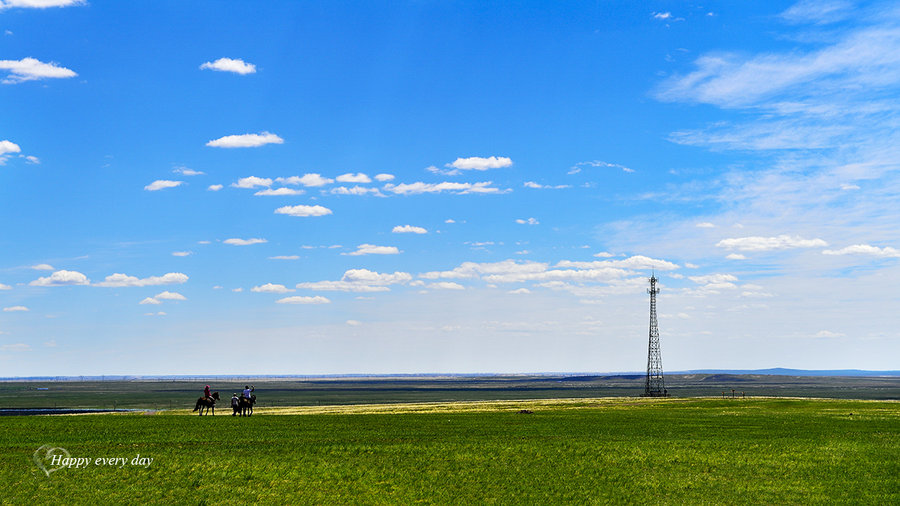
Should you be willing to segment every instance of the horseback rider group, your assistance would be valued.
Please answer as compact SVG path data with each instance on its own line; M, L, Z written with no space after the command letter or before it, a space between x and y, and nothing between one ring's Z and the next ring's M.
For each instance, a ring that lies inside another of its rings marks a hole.
M252 414L253 405L256 400L256 396L252 394L255 390L255 387L246 384L239 397L237 393L233 393L231 400L231 406L233 410L233 416L240 414L243 416ZM203 397L199 399L195 410L196 412L201 404L214 410L215 402L218 398L218 392L212 393L209 385L205 385Z

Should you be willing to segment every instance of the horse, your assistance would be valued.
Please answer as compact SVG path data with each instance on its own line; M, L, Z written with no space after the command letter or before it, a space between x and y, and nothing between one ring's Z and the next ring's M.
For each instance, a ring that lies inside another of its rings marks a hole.
M242 397L240 399L237 407L233 408L234 410L233 415L238 413L242 416L252 416L253 412L253 406L256 401L256 396L253 393L249 399Z
M203 408L206 407L206 413L208 414L211 407L213 416L214 416L215 412L215 403L220 399L218 391L217 391L212 393L212 394L209 398L203 397L198 398L193 411L199 411L198 415L202 416L204 412Z

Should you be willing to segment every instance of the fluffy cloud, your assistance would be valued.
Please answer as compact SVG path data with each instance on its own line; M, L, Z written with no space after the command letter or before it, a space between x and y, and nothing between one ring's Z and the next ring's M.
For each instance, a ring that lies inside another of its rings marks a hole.
M84 5L87 0L0 0L0 10L11 8L37 8L42 9L56 7L65 7L77 5Z
M464 290L465 287L455 282L444 281L442 282L438 282L432 283L427 285L427 288L433 289L450 290Z
M224 188L222 184L215 184L213 185L208 186L208 191L218 191Z
M266 132L262 132L257 134L229 135L207 142L205 146L224 148L236 148L257 147L269 144L281 144L285 141L276 134Z
M822 247L829 245L823 240L818 238L812 239L805 239L799 236L780 235L773 237L763 237L757 236L723 239L716 244L717 247L733 250L758 252L799 248Z
M240 59L233 59L225 57L217 59L213 62L206 62L200 65L200 69L207 69L217 71L237 73L242 75L251 74L256 72L256 66L253 64L247 63Z
M75 271L59 270L46 277L41 277L29 283L30 286L57 286L80 285L86 285L90 284L89 279L82 273Z
M106 277L103 282L95 283L95 286L106 287L136 287L151 286L173 284L182 284L188 281L189 277L182 273L171 272L160 276L153 276L146 278L139 278L120 273L115 273Z
M302 176L278 177L275 182L286 185L302 185L308 187L320 187L334 182L334 180L323 176L317 173L309 173Z
M14 84L26 81L56 78L69 78L77 76L75 72L67 68L58 66L55 62L45 63L33 58L24 58L21 60L0 60L0 70L9 70L9 75L1 81L4 84Z
M48 264L38 264L30 267L31 269L36 270L54 270L53 266L52 266Z
M173 254L171 255L178 257L186 257L191 255L193 253L190 251L176 251L171 253Z
M293 189L284 187L280 187L282 188L261 190L253 194L256 196L294 196L301 195L305 193L305 191L301 189Z
M278 255L280 256L275 256L269 257L267 258L274 260L298 260L300 256L296 255Z
M372 181L366 174L362 173L358 173L354 174L349 173L338 176L336 179L338 182L353 183L369 183Z
M396 177L395 176L391 174L381 173L374 176L376 180L380 182L384 182L392 180Z
M157 180L146 186L145 185L144 190L149 191L157 191L159 190L177 187L183 184L183 181L161 180Z
M20 306L14 306L2 308L4 312L28 312L29 310L27 307L19 305Z
M571 188L571 185L558 185L554 186L548 185L542 185L538 183L531 181L527 181L522 185L527 188L538 189L564 189Z
M460 170L475 170L482 171L490 169L510 167L513 163L511 159L507 157L500 157L492 156L486 158L480 157L458 158L453 162L445 166Z
M1 283L0 284L0 290L11 290L12 288L11 286Z
M186 176L194 176L205 175L205 172L194 170L183 166L181 167L177 167L173 169L173 172L179 174Z
M283 285L279 284L266 283L266 284L258 286L251 288L251 292L264 293L285 293L293 291L295 290L289 289Z
M321 296L292 296L277 300L276 302L280 304L326 304L332 302L325 297Z
M285 206L278 208L273 212L276 214L281 214L298 217L308 217L329 215L333 212L329 209L319 205L310 206L306 205L298 205L294 206Z
M2 140L0 143L0 165L4 165L10 154L17 153L21 153L21 148L16 144L10 141L6 140Z
M363 187L358 185L351 188L343 187L345 186L336 187L330 190L330 194L341 195L362 195L371 194L377 196L383 197L385 196L376 188Z
M342 253L345 255L354 256L374 254L387 255L399 254L400 252L397 247L391 246L378 246L370 244L362 244L358 246L356 251L347 253Z
M421 227L409 225L405 225L401 226L397 225L392 229L392 233L403 233L426 234L428 229Z
M540 224L538 220L532 217L531 217L526 220L524 219L516 219L515 222L519 224L536 225Z
M384 190L394 194L407 195L411 195L427 193L437 193L448 192L460 194L483 193L504 193L509 190L503 190L489 186L493 183L489 181L488 182L468 183L445 182L437 183L429 183L419 182L408 184L385 184Z
M412 275L406 272L380 273L364 269L352 269L346 271L341 279L337 281L328 281L297 283L296 287L300 289L357 292L378 292L389 291L388 285L409 283L412 279Z
M242 246L258 244L267 243L267 239L259 238L244 239L238 238L230 238L223 241L226 244L238 246Z
M882 248L865 244L856 244L837 250L824 250L822 253L826 255L857 255L855 254L878 256L876 257L900 258L900 251L892 247L886 247Z
M556 267L570 267L585 269L593 269L610 267L628 269L652 269L665 271L679 269L678 265L674 263L660 259L656 259L640 255L636 255L626 259L618 260L610 260L587 262L565 261L560 261Z
M267 187L272 186L273 180L269 178L262 178L254 176L247 177L241 178L236 182L230 185L235 188L239 188L250 189L258 187Z
M571 167L567 174L573 175L581 172L583 167L617 168L627 173L634 173L635 170L620 164L606 162L598 160L580 162Z
M153 297L148 297L142 300L139 304L143 305L146 304L157 305L161 304L163 300L178 301L183 301L188 299L181 294L176 292L165 291L158 294Z

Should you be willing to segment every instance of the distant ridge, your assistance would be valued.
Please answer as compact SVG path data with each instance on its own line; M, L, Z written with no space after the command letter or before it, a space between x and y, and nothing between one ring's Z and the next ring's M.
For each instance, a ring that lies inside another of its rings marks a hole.
M297 375L284 374L272 375L236 374L222 375L110 375L0 377L0 381L131 381L151 380L186 381L213 379L225 380L274 379L323 379L356 378L360 379L373 378L441 378L543 376L572 378L577 377L620 376L641 376L645 373L637 372L541 372L537 373L467 373L463 374L447 373L367 374L347 374ZM792 376L845 377L900 377L900 371L877 371L853 369L827 370L810 370L783 368L769 368L750 370L718 369L702 369L678 371L665 371L669 375L700 374L762 375Z

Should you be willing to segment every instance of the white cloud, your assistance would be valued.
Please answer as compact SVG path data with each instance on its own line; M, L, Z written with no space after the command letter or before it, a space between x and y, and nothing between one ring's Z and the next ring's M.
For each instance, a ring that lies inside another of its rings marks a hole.
M1 283L0 284L0 290L11 290L12 288L11 286Z
M55 62L45 63L33 58L24 58L21 60L0 60L0 70L8 70L9 74L6 78L2 80L2 84L15 84L27 81L56 78L70 78L79 75L68 68L58 66Z
M274 260L298 260L300 256L296 255L278 255L280 256L275 256L269 257L267 258Z
M148 297L139 302L140 305L160 305L162 301L169 300L180 301L187 300L187 298L181 294L176 292L165 291L158 294L153 297Z
M224 148L236 148L257 147L269 144L281 144L285 141L276 134L266 132L262 132L258 134L229 135L207 142L205 146Z
M714 228L716 227L713 223L707 222L701 222L694 225L698 228Z
M194 170L183 166L181 167L177 167L173 169L173 172L179 174L186 176L194 176L205 175L205 172Z
M799 236L780 235L773 237L763 237L757 236L723 239L716 244L717 247L742 251L768 251L800 248L823 247L829 245L823 240L818 238L812 239L805 239Z
M395 177L395 176L391 174L384 173L380 173L374 176L377 181L382 182L390 181L396 178Z
M280 214L298 217L304 217L323 216L332 214L332 210L319 205L310 206L306 205L298 205L294 206L285 206L278 208L273 212L276 214Z
M525 288L521 288L513 290L507 291L507 293L512 294L528 294L532 293L529 289Z
M380 273L364 269L352 269L346 271L340 281L327 281L299 283L295 286L300 289L358 292L376 292L389 291L388 285L409 283L412 279L412 275L406 272Z
M718 274L713 274L698 276L690 276L687 278L698 284L707 284L730 283L738 281L738 279L735 275L716 273Z
M166 312L160 311L159 312L153 313L146 313L143 315L148 316L166 316L167 314Z
M526 220L524 219L516 219L515 222L519 224L536 225L540 224L538 220L532 217L531 217Z
M372 181L366 174L362 173L358 173L354 174L349 173L338 176L336 179L338 182L353 183L369 183Z
M454 224L457 222L453 219L449 219L449 218L444 221L444 222L448 224Z
M342 253L343 255L356 256L373 254L388 255L399 254L400 252L397 247L391 246L378 246L370 244L362 244L358 246L356 251L347 253Z
M218 191L224 188L222 184L215 184L213 185L208 186L208 191Z
M305 194L305 190L299 189L293 189L284 187L280 187L282 188L261 190L253 194L256 196L293 196Z
M733 260L746 260L747 258L746 256L742 254L732 253L728 255L727 254L726 259Z
M0 10L11 8L35 8L42 9L56 7L65 7L86 4L86 0L0 0Z
M345 323L349 326L361 326L362 324L362 322L355 320L350 319L352 320L347 320Z
M276 302L280 304L326 304L332 302L325 297L321 296L314 296L310 297L306 296L292 296L277 300Z
M183 181L161 180L157 180L146 186L145 185L144 190L149 191L157 191L159 190L177 187L185 183Z
M267 187L272 186L273 180L269 178L262 178L254 176L250 176L248 177L241 178L236 182L231 184L231 187L238 188L248 189L252 189L258 187Z
M465 287L455 282L443 281L445 282L438 282L432 283L427 285L427 288L433 289L450 290L464 290Z
M527 181L522 185L527 188L538 189L564 189L571 188L571 185L555 185L557 186L544 185L531 181Z
M213 62L206 62L200 65L200 69L208 69L216 71L230 72L243 75L255 73L257 67L253 64L244 62L242 59L233 59L224 57L218 59Z
M900 251L892 247L884 247L882 248L865 244L854 245L848 246L838 250L824 250L822 253L826 255L853 255L857 254L868 255L891 258L900 258Z
M266 284L258 286L251 288L251 292L264 293L285 293L295 291L287 288L283 285L279 284L266 283Z
M813 335L813 337L818 338L833 338L842 337L846 334L825 330L822 330Z
M36 270L54 270L54 267L48 264L38 264L30 267L31 269Z
M226 244L238 246L242 246L258 244L267 243L267 240L262 238L252 238L248 239L234 238L230 238L223 241Z
M190 251L176 251L171 253L173 254L171 255L178 257L184 257L189 256L193 253Z
M500 157L492 156L486 158L480 157L458 158L453 162L445 166L461 170L475 170L482 171L490 169L510 167L513 163L511 159L507 157Z
M16 144L10 141L6 140L2 140L0 143L0 165L4 165L10 154L17 153L21 153L21 148Z
M18 305L19 306L14 306L2 308L4 312L28 312L29 310L28 308L24 306Z
M669 12L655 12L652 14L653 18L663 20L667 20L672 18L672 14Z
M83 274L77 271L59 270L46 277L42 277L29 283L30 286L57 286L80 285L87 285L90 283L88 278Z
M576 174L581 172L583 167L617 168L627 173L634 173L635 170L620 164L610 163L598 160L580 162L571 167L567 174L571 175Z
M26 163L37 165L41 164L40 163L40 159L38 157L29 155L23 157L26 159Z
M298 176L282 177L276 178L276 182L287 185L302 185L308 187L320 187L334 182L334 180L323 176L317 173L309 173L302 176L303 177Z
M182 284L188 281L189 277L182 273L171 272L160 276L153 276L146 278L139 278L120 273L115 273L106 277L104 281L93 284L102 287L138 287L162 285L173 284Z
M793 23L804 23L825 24L835 22L844 19L853 11L854 7L853 3L841 0L801 0L779 15L787 21Z
M591 269L606 268L610 267L629 269L652 269L666 271L679 269L678 265L674 263L660 259L656 259L640 255L636 255L620 260L608 260L587 262L567 261L561 261L555 266L560 267Z
M362 195L371 194L377 196L383 197L385 196L376 188L363 187L358 185L351 188L343 187L345 186L336 187L330 190L330 194L341 195Z
M853 184L846 184L846 183L840 185L840 189L844 191L860 190L860 186Z
M483 193L504 193L509 190L503 190L489 186L493 183L489 181L488 182L468 183L445 182L437 183L429 183L419 182L408 184L404 183L395 185L393 184L385 184L384 190L394 194L407 195L411 195L427 193L435 193L450 192L460 194Z
M404 233L425 234L427 233L427 229L418 226L406 225L401 226L397 225L392 229L392 233Z
M594 257L603 258L610 258L615 256L615 255L609 252L599 252L593 255Z

